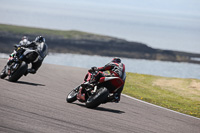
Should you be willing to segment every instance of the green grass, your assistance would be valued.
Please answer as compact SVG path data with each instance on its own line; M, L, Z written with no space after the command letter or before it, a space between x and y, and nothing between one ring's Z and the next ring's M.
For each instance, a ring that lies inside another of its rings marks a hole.
M194 79L169 78L149 75L138 74L132 73L127 73L127 77L123 93L141 100L161 106L170 109L186 114L194 116L200 118L200 80Z
M68 39L80 39L97 40L103 40L108 41L116 38L111 37L107 36L99 35L91 33L84 32L80 31L72 30L67 31L61 30L56 30L40 28L27 27L23 26L9 25L4 24L0 24L0 31L5 32L9 32L17 34L37 34L35 35L41 34L46 36L47 35L62 37Z

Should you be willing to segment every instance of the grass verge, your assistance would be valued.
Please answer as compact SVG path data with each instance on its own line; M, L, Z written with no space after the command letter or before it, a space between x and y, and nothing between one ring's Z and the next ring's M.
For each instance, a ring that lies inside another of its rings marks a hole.
M194 116L200 118L200 80L194 79L193 79L172 78L156 76L140 74L132 73L127 73L127 77L123 93L141 100L161 106L166 108L186 114Z

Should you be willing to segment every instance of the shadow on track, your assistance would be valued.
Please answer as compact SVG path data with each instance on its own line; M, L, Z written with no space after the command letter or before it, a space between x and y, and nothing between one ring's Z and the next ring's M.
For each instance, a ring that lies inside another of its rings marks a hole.
M121 114L126 112L123 111L112 109L101 107L96 107L98 108L94 108L93 110L104 111L114 113ZM73 104L80 105L78 106L85 107L85 108L87 107L83 104L75 103L71 103ZM88 109L89 109L89 108L88 107Z
M28 82L24 81L17 81L16 83L29 85L36 86L46 86L42 84L41 84Z
M93 110L105 111L115 113L121 114L126 112L123 111L112 109L102 107L98 107Z
M28 82L24 81L18 81L16 82L11 82L14 83L23 84L35 86L46 86L42 84ZM6 79L4 79L8 81L10 80Z

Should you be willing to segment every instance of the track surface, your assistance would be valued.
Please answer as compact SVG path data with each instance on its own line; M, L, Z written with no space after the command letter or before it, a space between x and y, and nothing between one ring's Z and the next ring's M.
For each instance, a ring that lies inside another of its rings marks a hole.
M89 109L84 106L84 104L77 102L70 104L66 102L66 96L72 89L81 83L87 71L86 69L77 68L55 65L43 64L36 75L31 75L31 74L21 78L18 82L14 83L0 79L0 132L19 133L27 132L32 133L70 133L68 132L76 133L80 132L95 133L101 132L116 133L179 133L200 133L200 119L190 117L146 104L123 96L120 103L109 103L101 105L95 109ZM6 62L6 59L0 59L0 69L2 69Z

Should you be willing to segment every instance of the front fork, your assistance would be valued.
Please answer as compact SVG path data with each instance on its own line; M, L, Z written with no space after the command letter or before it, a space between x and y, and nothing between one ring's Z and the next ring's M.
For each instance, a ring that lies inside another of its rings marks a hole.
M5 73L9 76L11 72L10 67L9 65L6 65L4 69Z
M6 65L1 72L0 74L0 78L3 79L7 76L6 69Z
M94 88L91 92L92 94L96 93L97 89L97 86L94 86Z
M13 64L7 65L5 66L5 70L7 75L9 76L11 75L11 71L17 69L18 65L20 64L16 63L14 65ZM12 66L13 65L13 66Z

